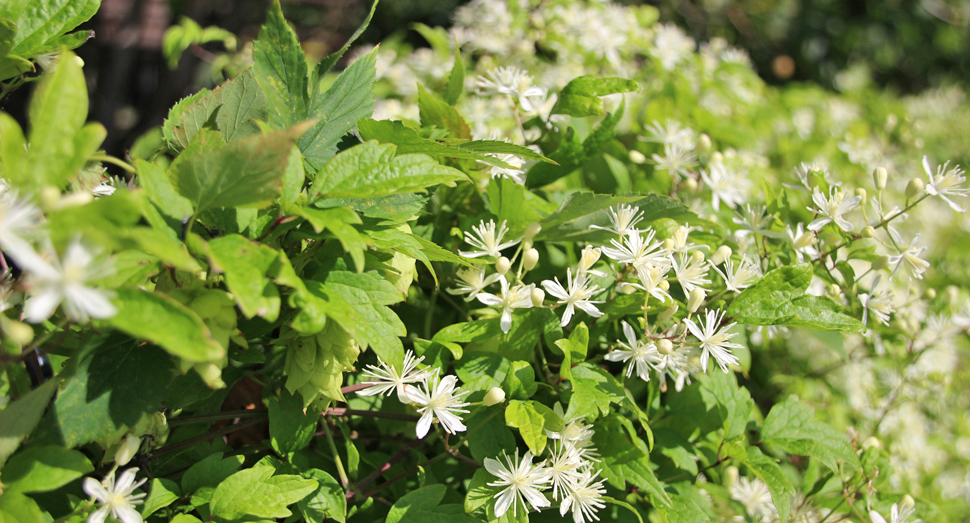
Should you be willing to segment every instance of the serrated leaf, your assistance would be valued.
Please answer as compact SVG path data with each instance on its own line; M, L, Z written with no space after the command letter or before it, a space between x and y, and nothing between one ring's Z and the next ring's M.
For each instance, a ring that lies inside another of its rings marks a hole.
M340 485L331 475L324 471L317 469L311 469L305 472L301 472L302 476L308 479L312 479L318 481L318 487L314 492L297 503L301 513L307 521L324 521L329 518L344 523L346 522L347 508L347 502L344 489Z
M597 422L593 438L594 445L600 453L603 475L611 485L622 490L627 489L626 483L630 483L649 495L661 507L670 507L670 499L663 485L650 468L647 448L643 441L639 439L629 421L615 414L611 414Z
M393 144L397 146L397 154L406 154L417 153L450 158L470 159L489 163L504 168L513 168L509 164L495 157L469 150L465 150L463 147L446 145L420 136L416 131L405 126L400 121L382 120L378 121L368 118L363 118L357 122L358 130L363 140L375 140L381 143Z
M588 363L582 363L571 369L573 391L564 419L591 418L608 415L611 411L610 404L623 402L626 397L622 387L613 376L603 369Z
M424 208L429 198L421 195L412 193L376 198L344 198L322 199L315 202L315 207L326 208L346 206L368 217L384 220L397 224L410 220Z
M176 301L164 295L136 289L118 289L115 303L119 313L106 322L112 326L133 336L153 342L172 354L189 361L201 362L217 360L225 356L225 350L212 336L209 330L198 315Z
M796 492L791 483L778 464L771 458L764 455L758 447L748 447L746 463L751 470L767 485L773 502L777 510L782 523L787 523L790 517L791 509L791 498Z
M254 516L266 518L288 517L293 514L285 507L304 498L318 488L317 481L294 475L273 475L276 469L265 466L257 466L249 469L245 469L230 476L216 487L210 502L210 508L213 516L229 520L236 519L245 516Z
M429 92L418 83L418 101L421 123L422 127L436 126L449 131L452 138L471 140L472 136L470 128L456 109L444 101Z
M193 493L201 487L215 487L238 470L244 461L244 456L231 456L223 459L223 453L219 452L210 455L191 465L184 473L181 480L182 493L187 496Z
M168 506L180 498L180 491L177 484L172 480L161 478L152 478L150 486L149 493L141 507L140 513L143 518L146 518L160 509Z
M5 491L28 493L46 492L54 490L94 470L93 466L84 454L77 451L55 446L42 446L29 448L13 456L4 467L1 480L5 485Z
M454 57L453 66L448 78L443 95L444 101L450 105L454 106L457 102L464 91L465 67L460 51L460 47L455 39L454 48Z
M550 114L565 114L578 117L604 114L603 102L600 97L611 94L627 92L636 92L641 89L636 81L613 77L609 78L600 78L593 76L581 76L570 81L561 91Z
M317 123L301 138L299 145L308 164L315 170L321 169L337 153L337 145L345 134L351 131L359 119L371 116L374 102L373 89L376 73L376 49L358 59L340 74L329 89L322 93L315 89L310 95L307 117L317 119Z
M91 18L100 7L100 0L36 0L23 2L12 1L7 5L0 8L0 17L9 19L17 25L17 32L13 39L9 53L29 58L44 52L49 52L49 48L45 48L45 44L60 37Z
M302 449L308 445L314 436L319 418L319 413L312 411L304 411L302 399L283 390L279 401L270 400L268 406L270 441L274 450L282 456L286 456Z
M214 239L208 243L210 260L214 269L224 274L227 287L234 297L240 309L247 318L259 316L270 322L276 321L279 314L281 300L278 289L266 276L278 258L278 252L267 246L236 234Z
M321 197L338 198L373 198L419 191L440 184L454 185L455 181L468 179L465 174L453 168L441 165L425 154L396 155L396 146L389 144L380 144L375 141L369 141L338 154L317 173L316 178L310 189L311 202Z
M546 428L553 430L559 430L560 419L549 407L535 401L521 401L513 400L508 403L505 413L506 425L518 429L523 440L535 456L540 456L544 450L547 442Z
M564 379L570 380L572 377L571 369L573 364L578 364L584 362L587 355L589 339L589 331L585 324L582 322L574 328L568 339L561 339L555 342L555 345L562 351L564 358L560 368L560 376Z
M710 523L712 520L697 504L694 500L680 495L670 494L671 506L665 509L661 509L661 513L666 517L666 523Z
M7 459L17 448L23 439L32 432L40 420L50 400L57 388L57 380L51 380L11 402L0 413L0 469L4 466Z
M270 125L278 129L288 128L304 120L307 114L308 92L307 86L308 76L308 69L305 56L295 33L284 18L279 0L273 0L265 23L261 29L253 46L254 76L265 94Z
M374 15L378 4L378 0L374 0L366 18L357 29L338 51L333 53L320 61L315 70L315 77L321 80L339 60L350 47L368 27Z
M527 147L500 140L475 140L461 143L455 146L459 149L484 154L512 154L527 160L531 160L545 162L551 164L556 165L555 161L542 155Z
M515 183L512 179L505 177L491 179L485 191L488 196L488 202L491 212L497 216L499 223L506 222L511 237L519 237L531 222L539 222L545 214L555 206L531 192L523 186Z
M344 249L351 257L358 272L362 272L364 268L364 253L371 240L352 226L362 223L360 217L352 210L342 207L333 207L328 209L298 208L294 211L309 221L315 232L320 233L327 230L336 237Z
M739 387L733 373L714 372L701 375L698 378L701 383L700 392L706 403L718 405L725 430L724 438L730 440L743 434L749 417L754 404L750 394L746 388Z
M211 91L205 89L182 101L172 109L163 127L165 134L171 136L170 143L178 150L186 149L197 133L215 116L215 123L224 141L229 142L245 138L259 133L259 129L255 122L265 120L267 116L267 102L262 90L255 79L253 69L249 69Z
M789 398L773 407L766 418L761 433L762 439L774 443L792 454L813 456L833 472L838 471L838 461L842 461L857 470L861 467L858 457L847 435L824 423L812 421L814 417L814 409L793 397Z
M282 179L290 157L290 148L306 127L298 126L292 129L256 136L224 145L218 132L205 130L197 134L192 144L173 163L169 171L175 190L193 204L196 215L211 208L230 207L262 207L268 205L279 196L282 184Z

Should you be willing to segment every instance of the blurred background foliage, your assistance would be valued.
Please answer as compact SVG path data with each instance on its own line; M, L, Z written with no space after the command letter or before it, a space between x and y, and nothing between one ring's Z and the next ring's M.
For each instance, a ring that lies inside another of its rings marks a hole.
M749 52L759 75L771 84L806 81L839 91L854 91L872 84L903 94L919 93L927 88L966 83L970 72L970 0L668 0L644 2L626 0L621 4L649 4L660 9L660 21L677 23L699 42L718 36ZM248 48L265 16L268 0L105 0L99 13L81 28L95 30L96 37L77 51L85 61L92 101L90 119L102 122L108 129L107 152L122 156L142 134L161 123L173 103L203 87L210 87L248 66ZM309 58L318 59L340 47L369 12L371 0L284 0L285 16L294 23ZM384 0L376 12L372 23L360 40L363 44L394 40L416 47L428 44L412 27L414 23L448 27L454 10L465 0ZM190 43L174 68L170 68L162 52L167 29L176 25L222 29L236 37L231 42L218 38ZM28 88L4 99L2 109L22 120Z

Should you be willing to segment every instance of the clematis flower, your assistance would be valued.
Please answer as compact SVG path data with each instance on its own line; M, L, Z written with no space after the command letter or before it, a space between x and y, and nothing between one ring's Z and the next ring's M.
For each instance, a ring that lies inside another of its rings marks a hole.
M652 364L658 362L660 355L655 344L649 340L645 341L639 339L631 326L624 320L622 327L626 341L617 341L621 348L613 351L604 357L609 361L629 362L626 371L626 377L631 376L635 366L639 377L645 381L650 380L649 372Z
M643 219L643 212L637 207L625 204L621 204L615 207L610 207L608 211L612 227L604 227L591 224L590 228L610 231L622 237L631 234L639 232L634 226Z
M513 515L517 517L517 508L521 504L528 513L527 503L536 511L550 506L550 501L543 496L541 492L551 480L549 473L542 465L532 465L533 455L527 451L520 461L517 448L514 459L504 454L506 464L490 458L485 458L483 463L487 471L500 480L488 484L488 486L499 487L507 487L494 496L497 498L494 509L495 517L499 518L512 508Z
M571 508L574 523L584 523L591 520L600 521L596 515L596 511L605 507L606 503L601 498L607 492L603 485L605 478L595 481L601 471L594 473L587 467L582 476L578 479L571 482L567 490L568 494L563 499L560 506L560 514L564 517Z
M483 256L491 256L496 258L500 257L502 250L515 245L521 241L522 238L502 243L504 236L509 230L506 225L506 221L503 220L497 231L494 220L490 220L486 224L483 219L479 226L472 226L475 235L469 234L465 237L465 241L479 250L475 251L459 251L460 255L470 258L475 258Z
M0 247L5 255L12 259L22 268L28 270L36 266L47 265L33 248L30 241L39 239L42 235L42 227L43 216L39 208L30 202L19 198L16 190L11 191L4 181L3 189L0 193Z
M958 166L948 170L948 162L937 168L937 173L934 175L931 169L927 156L923 156L922 165L930 182L925 186L925 191L931 195L938 196L949 204L952 209L958 212L965 212L964 208L953 201L949 196L957 196L966 197L970 192L970 188L961 188L957 186L965 182L966 178L962 169Z
M445 290L449 293L455 295L467 294L468 296L463 299L467 302L473 300L479 293L483 292L484 288L499 280L500 274L494 273L486 277L483 269L472 267L458 271L457 276L460 281L463 285L456 288L450 288Z
M92 319L106 319L115 315L118 311L110 301L108 292L87 286L86 282L109 275L112 271L109 265L102 261L80 243L80 238L75 238L67 248L62 259L58 260L56 254L52 254L52 264L43 263L31 266L28 280L32 295L25 305L24 312L28 321L34 323L43 322L52 315L57 307L63 303L64 312L68 318L74 321L84 323Z
M922 275L931 264L919 257L927 247L925 246L917 248L920 237L920 235L916 235L912 241L909 247L901 251L899 255L890 256L889 263L896 266L892 273L893 278L901 268L905 266L913 278L922 279ZM897 237L897 243L901 243Z
M483 293L476 296L478 300L487 305L500 307L502 311L500 325L503 331L507 333L511 327L511 319L512 309L521 308L532 308L533 304L531 296L532 292L535 288L535 284L523 285L518 285L511 288L506 278L503 275L499 280L502 286L501 295L497 296Z
M123 523L143 523L143 519L134 506L142 503L146 493L133 494L134 490L146 482L145 478L135 481L137 468L129 468L123 472L116 482L114 470L101 482L89 477L84 479L83 490L100 503L100 507L88 516L87 523L103 523L109 514Z
M850 232L854 229L854 225L842 216L859 205L862 200L862 196L853 196L849 197L838 187L834 186L830 187L829 195L827 198L816 185L813 192L813 200L818 208L807 208L820 216L808 225L808 229L812 231L818 231L827 224L834 221L843 231Z
M589 286L588 277L584 274L577 274L574 279L570 269L567 269L567 288L563 287L557 277L552 281L548 280L541 282L547 293L559 299L557 305L566 305L561 322L561 326L566 326L572 318L576 306L594 318L602 316L602 312L598 310L595 304L604 302L600 301L591 301L590 298L599 290L598 286Z
M422 407L417 409L422 415L416 426L416 435L419 439L423 439L430 429L433 420L437 419L444 430L450 434L468 430L457 413L468 413L469 411L461 408L470 404L461 402L461 397L471 391L458 391L456 387L457 377L452 375L439 379L436 372L430 376L426 376L423 381L423 388L408 386L407 396Z
M888 325L889 321L889 315L894 312L893 305L893 297L891 291L884 290L877 291L880 280L880 276L877 275L873 282L869 293L860 294L859 299L864 308L863 317L863 324L867 324L868 316L870 312L884 325Z
M379 363L377 367L368 364L363 372L365 377L372 381L370 387L357 391L357 395L368 396L383 394L389 395L396 390L399 401L406 404L412 401L408 395L409 389L414 390L409 384L421 382L431 375L428 370L419 370L416 366L423 361L424 357L415 357L413 351L409 350L405 352L401 373L394 367L378 358Z
M707 310L705 320L698 319L696 323L688 318L684 320L688 329L699 341L702 352L701 359L701 367L706 372L709 358L713 356L724 372L728 372L727 365L738 364L738 359L730 352L730 348L743 348L738 344L728 341L739 334L726 332L737 323L734 323L718 328L725 313L721 311Z

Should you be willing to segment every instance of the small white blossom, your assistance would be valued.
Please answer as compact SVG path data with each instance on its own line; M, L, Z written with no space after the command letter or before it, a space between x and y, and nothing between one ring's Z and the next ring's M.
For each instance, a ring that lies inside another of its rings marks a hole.
M781 237L781 233L769 230L773 220L773 215L766 214L766 207L762 205L747 205L740 212L740 217L733 218L734 223L741 226L744 230L749 231L754 234L760 234L764 236L774 238Z
M673 24L668 24L657 27L653 47L650 53L659 59L663 68L669 71L673 70L677 64L686 58L695 51L696 43L693 39L685 34L683 30Z
M670 264L667 251L663 247L663 241L654 241L655 232L651 227L644 231L647 236L645 240L639 232L633 232L624 236L622 243L615 239L611 240L612 247L603 247L601 252L610 258L620 263L630 264L636 267L643 266L666 266Z
M601 250L590 245L586 245L581 253L580 260L577 267L577 274L589 274L601 277L606 277L605 273L601 271L592 269L593 265L598 261L601 255Z
M695 154L689 150L677 145L664 144L663 155L653 154L652 158L658 169L668 171L671 176L678 180L688 176L690 169L696 165L695 158Z
M79 238L75 238L67 248L62 259L58 261L56 254L52 254L52 264L43 263L31 266L28 281L32 297L25 303L24 314L30 323L40 323L50 317L63 301L64 314L73 321L84 323L91 318L102 319L113 317L118 311L110 301L108 292L87 286L86 282L112 274L111 268L106 262L98 260L96 256L81 244Z
M676 277L683 290L685 296L690 294L696 287L703 287L712 283L707 277L709 269L708 262L701 256L687 256L682 254L670 259L673 261L673 269Z
M708 170L701 170L700 175L702 180L710 189L712 193L712 207L718 212L721 201L733 210L743 203L748 183L747 179L734 169L730 169L722 162L711 161L708 165Z
M817 240L811 230L806 232L802 223L798 223L794 232L790 226L787 227L786 232L795 252L798 263L803 263L806 256L811 259L819 256L819 252L814 246Z
M702 352L701 359L701 367L706 372L709 359L712 355L724 372L728 372L727 365L738 365L738 359L730 352L730 348L743 348L738 344L728 341L739 334L726 332L737 323L732 323L723 327L719 327L725 313L720 311L708 310L705 319L698 319L697 323L689 319L684 320L688 329L699 341Z
M735 269L734 261L729 258L725 260L725 271L723 272L715 266L714 269L724 280L728 290L735 292L739 292L755 283L761 276L761 271L759 266L747 259L745 254Z
M479 76L476 85L479 95L505 94L518 98L536 95L541 93L541 88L532 86L532 77L526 73L513 66L508 66L488 71L485 76Z
M416 435L419 439L423 439L430 429L433 419L437 419L444 430L450 434L467 430L460 417L455 413L468 413L469 411L461 408L470 404L461 402L461 397L471 391L458 391L456 387L457 377L451 374L439 380L436 372L430 376L426 376L423 381L423 388L408 386L407 396L413 399L415 403L422 405L417 410L422 415L416 426Z
M467 302L472 300L488 286L495 282L499 279L500 275L496 272L486 277L484 270L474 267L459 270L456 275L462 284L456 288L448 288L447 292L454 295L467 294L469 295L463 299Z
M895 266L892 274L893 278L899 270L904 266L907 268L913 278L922 279L922 275L931 264L919 257L927 247L925 246L916 248L921 235L916 235L907 249L901 250L900 255L890 256L889 263ZM899 243L899 238L895 240Z
M891 508L890 517L888 521L876 511L872 510L868 513L873 523L920 523L922 519L911 519L915 511L914 507L906 507L905 504L902 508L897 504L893 504Z
M424 357L416 357L410 349L405 352L401 373L395 367L378 358L379 366L367 365L362 374L372 383L370 387L357 391L357 395L368 396L383 394L389 395L396 390L399 402L407 404L413 401L408 395L409 390L413 390L409 384L422 382L431 375L430 371L417 369L417 365L423 361Z
M647 141L659 143L666 145L675 145L688 150L694 150L696 143L696 132L692 129L675 120L667 118L665 125L654 119L653 123L644 129L651 135L643 139Z
M585 462L583 458L583 451L578 450L562 441L554 441L549 445L550 457L545 467L550 476L553 490L553 499L558 500L560 493L565 494L569 483L581 477L580 471Z
M870 312L884 325L888 325L889 319L889 315L894 312L893 303L893 297L891 291L884 290L877 291L878 286L881 278L877 275L872 284L870 293L859 294L859 299L864 308L863 317L863 323L867 324L868 316Z
M634 226L643 219L643 212L637 207L625 204L621 204L618 206L609 208L608 211L612 227L605 227L594 225L589 226L592 229L598 229L610 231L622 237L631 234L640 232Z
M31 245L31 241L41 238L43 234L42 226L43 216L39 208L30 202L19 198L16 190L9 190L5 183L4 190L0 196L0 249L23 269L29 270L38 264L43 265L43 261Z
M958 212L965 212L965 209L951 200L949 196L958 196L965 197L970 193L970 189L966 188L956 187L966 181L963 170L958 166L948 170L948 162L938 167L936 175L933 174L927 157L923 156L922 165L929 181L924 190L931 195L938 196L948 203L951 208Z
M830 187L828 198L815 186L812 198L817 208L810 207L807 209L821 215L807 226L810 231L818 231L827 224L834 221L843 231L850 232L854 229L854 225L842 216L859 205L862 200L862 195L849 196L838 187L834 186Z
M690 377L691 364L689 359L691 352L689 347L684 346L682 347L673 347L669 354L658 353L657 360L653 364L654 368L658 373L662 391L666 390L668 375L674 382L676 391L681 391L685 385L690 383Z
M652 364L658 362L660 355L655 344L649 340L640 340L630 325L624 321L622 327L626 341L618 340L621 349L614 350L605 356L605 360L612 361L628 362L625 376L630 377L635 367L639 377L645 381L650 381L649 372Z
M84 479L83 490L100 504L100 507L88 516L87 523L103 523L109 514L123 523L142 523L143 519L139 512L135 510L134 506L142 503L146 493L133 494L134 490L146 482L145 478L135 481L137 468L129 468L123 472L116 482L114 470L101 482L89 477Z
M521 284L511 288L506 278L503 276L499 278L502 288L500 296L482 293L475 297L485 305L501 307L502 313L500 323L502 330L507 333L511 327L511 319L512 309L523 308L532 308L533 306L531 295L533 289L535 289L535 284L530 284L526 286Z
M600 521L595 512L605 507L605 503L601 497L607 492L603 485L605 478L595 481L600 472L593 473L588 467L580 478L570 483L567 494L563 499L560 506L560 514L564 517L571 508L574 523L584 523L590 520Z
M506 177L510 179L518 185L525 185L525 172L522 168L525 163L523 159L518 156L511 154L498 154L494 156L512 167L501 167L489 164L489 171L492 178Z
M561 322L561 326L566 326L572 317L576 306L594 318L602 316L602 312L598 310L595 304L604 302L600 301L591 301L590 298L600 290L598 286L589 286L588 276L578 273L574 279L571 270L567 268L567 288L563 287L556 276L553 281L547 280L543 281L542 285L547 292L558 299L557 305L566 305Z
M477 249L477 251L459 251L460 255L470 258L475 258L483 256L491 256L497 258L501 256L501 251L517 244L521 241L522 238L502 243L504 237L509 231L504 220L496 231L495 220L490 220L486 224L483 219L478 226L472 226L474 234L466 234L465 241Z
M528 451L520 460L517 448L514 459L504 454L506 464L490 458L485 458L483 463L487 471L500 480L488 484L488 486L499 487L505 487L502 491L495 495L497 499L494 509L495 518L499 518L512 508L513 515L517 517L517 510L520 503L528 513L526 502L536 511L551 505L550 501L541 494L551 480L549 473L541 464L532 466L533 455Z
M645 291L651 296L662 302L667 301L672 299L668 292L661 286L667 280L666 276L670 269L670 266L657 267L637 266L636 271L639 283L630 283L631 286Z
M729 493L733 499L741 503L750 517L757 522L767 523L777 516L777 511L772 501L770 493L765 483L759 479L750 480L746 477L739 477L728 489Z

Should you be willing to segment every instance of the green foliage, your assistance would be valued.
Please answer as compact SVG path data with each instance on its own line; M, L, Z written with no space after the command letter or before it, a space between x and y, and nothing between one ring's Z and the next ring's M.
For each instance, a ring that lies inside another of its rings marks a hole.
M267 466L257 466L252 468L242 470L226 478L214 491L210 503L210 509L213 516L222 520L232 521L251 516L270 518L289 517L292 513L285 507L302 499L318 488L318 481L293 475L274 475L275 468Z

